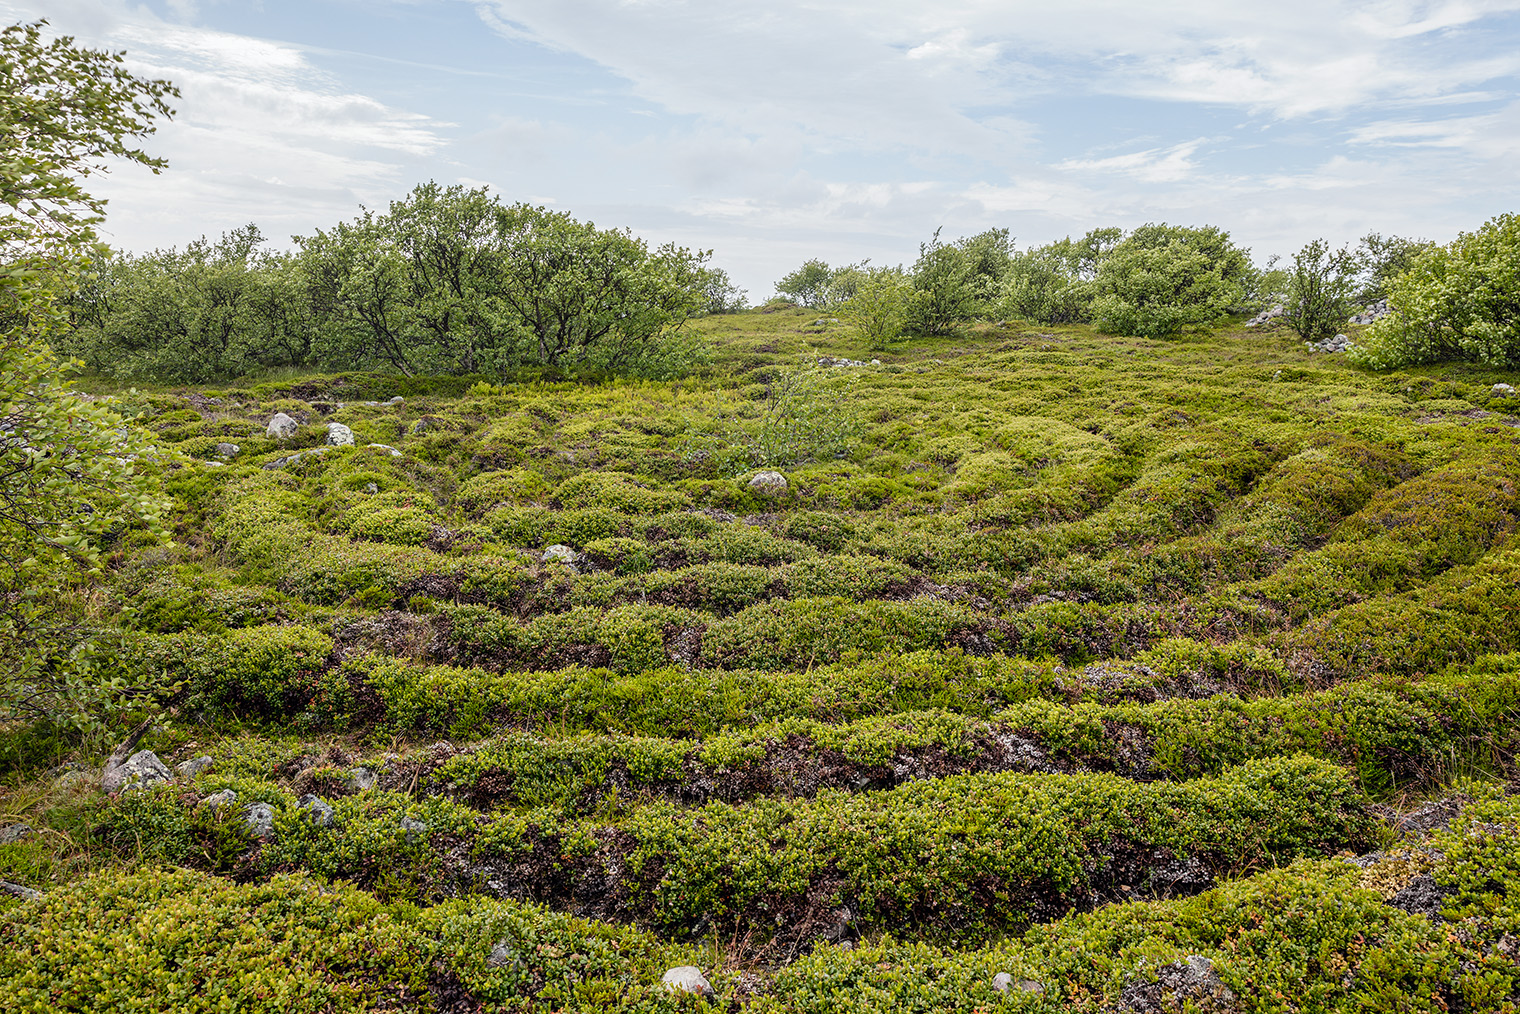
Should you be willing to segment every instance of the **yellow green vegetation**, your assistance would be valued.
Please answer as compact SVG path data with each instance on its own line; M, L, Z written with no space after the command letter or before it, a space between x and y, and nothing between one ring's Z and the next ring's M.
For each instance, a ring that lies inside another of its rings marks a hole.
M1505 1011L1520 1003L1514 945L1520 817L1508 796L1520 698L1519 404L1492 393L1505 374L1475 363L1375 374L1306 350L1289 332L1221 326L1164 340L1098 334L1085 325L983 327L866 350L870 338L804 310L706 316L687 328L709 348L703 369L674 381L339 374L113 394L152 432L157 452L134 466L169 507L170 545L125 528L101 534L101 573L59 593L129 696L128 719L158 718L141 743L171 767L168 781L104 797L89 790L109 741L21 723L0 729L0 833L0 875L0 987L22 1009L474 1010L1035 1011L1139 1009ZM702 968L713 995L669 993L659 977L680 964ZM276 410L300 424L283 442L265 432ZM331 422L351 428L355 447L325 445Z

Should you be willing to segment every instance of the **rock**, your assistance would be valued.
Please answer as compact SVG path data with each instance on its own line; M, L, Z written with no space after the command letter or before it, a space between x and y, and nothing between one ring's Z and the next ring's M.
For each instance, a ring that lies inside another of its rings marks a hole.
M1517 393L1515 387L1507 383L1497 383L1491 388L1490 397L1515 398Z
M169 781L172 777L170 771L151 750L139 750L118 767L103 774L101 782L101 790L107 794L145 788L151 785Z
M350 788L355 792L362 792L373 788L377 780L376 773L367 767L359 766L348 769L348 780Z
M399 819L398 825L405 833L407 842L414 842L429 830L429 824L404 816Z
M0 829L0 845L12 844L34 835L34 830L30 825L23 823L16 823Z
M1014 980L1010 974L1005 972L999 972L992 978L992 985L995 990L1001 993L1013 991L1031 994L1043 993L1044 988L1041 983L1029 980Z
M785 476L779 472L768 470L757 473L747 484L747 489L762 496L773 497L781 496L787 492L789 484Z
M403 452L392 446L378 443L370 443L367 447L387 451L393 458L399 458L403 456Z
M1234 1010L1235 996L1221 981L1208 958L1198 955L1188 955L1183 959L1161 967L1155 982L1133 981L1125 985L1121 992L1118 1010L1141 1013L1181 1011L1185 1009L1200 1012L1210 1011L1221 1012Z
M339 423L329 423L327 429L326 443L330 446L352 446L355 442L353 431L346 425Z
M220 468L225 466L226 463L221 461L204 460L200 463L206 467Z
M175 769L181 777L192 778L199 774L212 768L214 764L213 757L202 755L184 761L176 765Z
M1305 343L1311 350L1330 353L1344 352L1350 344L1350 338L1344 334L1338 334L1319 342L1311 342Z
M1433 921L1440 921L1441 911L1449 892L1438 885L1432 876L1425 874L1416 878L1386 902L1391 907L1413 914L1425 916Z
M562 563L573 567L581 560L581 555L570 547L562 544L554 544L546 548L541 555L541 561L547 563Z
M267 841L274 839L274 819L275 815L272 807L265 803L253 803L246 807L244 811L245 824L250 833L262 840Z
M713 991L709 982L696 966L679 966L667 970L662 977L662 984L667 991L693 993L705 996L711 995Z
M295 419L280 411L270 419L266 432L268 437L282 441L291 438L296 432L299 425Z
M235 802L238 794L232 789L224 789L219 792L206 797L202 802L213 814L218 810Z
M220 457L227 458L234 457L240 453L240 446L236 444L224 442L219 442L215 448L215 454Z
M411 435L419 435L429 431L432 427L427 419L419 419L411 426L410 431Z
M0 881L0 890L28 901L42 899L45 895L41 892L23 885L16 884L6 881Z
M507 939L503 939L494 944L490 955L486 962L489 967L498 968L509 965L514 965L520 963L518 951L512 947Z
M321 798L313 794L305 794L298 799L298 806L302 809L307 810L312 821L322 827L329 827L333 825L334 811L331 805Z
M284 467L295 463L307 456L320 457L328 451L328 447L318 447L278 458L263 465L262 469L271 470Z
M1370 324L1391 312L1386 297L1366 306L1362 312L1349 318L1349 322L1361 325Z
M1284 311L1284 307L1279 304L1261 312L1245 323L1245 327L1255 327L1269 322L1283 315Z
M398 405L404 403L405 400L403 396L397 395L389 399L385 404Z
M55 777L53 783L54 787L62 789L75 789L89 786L95 780L90 772L82 770L67 770Z

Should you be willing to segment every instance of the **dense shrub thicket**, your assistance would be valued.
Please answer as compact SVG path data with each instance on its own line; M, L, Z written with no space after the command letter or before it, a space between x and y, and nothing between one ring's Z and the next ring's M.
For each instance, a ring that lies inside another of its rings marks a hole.
M90 283L71 297L74 325L54 345L103 375L137 380L194 381L233 377L274 367L392 368L406 375L456 373L497 376L524 366L579 369L627 375L667 375L688 370L697 351L682 329L689 317L727 308L736 297L724 272L706 265L710 254L667 245L653 251L627 231L602 230L564 214L522 204L507 206L485 191L427 183L388 207L301 238L296 254L269 253L256 225L146 256L119 255L99 260Z
M1499 366L1520 365L1520 216L1508 214L1494 218L1472 233L1464 233L1447 246L1430 249L1417 256L1391 284L1388 299L1395 312L1375 322L1355 344L1351 359L1375 369L1422 363L1464 360Z

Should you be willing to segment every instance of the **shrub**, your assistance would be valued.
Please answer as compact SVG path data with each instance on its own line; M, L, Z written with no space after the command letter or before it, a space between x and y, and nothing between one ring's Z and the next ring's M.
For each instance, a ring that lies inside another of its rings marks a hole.
M1250 268L1245 252L1230 244L1228 234L1212 227L1191 228L1149 224L1134 231L1102 258L1095 275L1092 318L1099 329L1113 333L1160 338L1205 325L1224 315L1243 296L1242 280Z
M855 327L870 349L880 351L899 338L907 321L912 298L912 286L899 269L871 269L839 311L846 321Z
M299 877L278 877L266 884L237 884L189 871L160 869L137 872L108 872L50 890L45 900L0 915L0 985L16 1010L94 1011L103 1009L181 1011L355 1012L392 1009L397 1002L419 1003L427 993L427 949L418 947L415 935L372 898L352 888L323 886Z
M1393 284L1388 297L1394 312L1374 322L1347 352L1353 362L1374 369L1452 360L1469 360L1496 367L1520 365L1520 254L1520 215L1504 214L1490 220L1474 233L1463 233L1449 245L1424 252Z
M854 931L899 927L973 940L1079 904L1114 870L1122 882L1165 893L1167 884L1146 872L1152 853L1198 862L1218 875L1301 855L1319 855L1370 841L1371 826L1349 776L1336 766L1297 757L1245 764L1216 779L1143 785L1108 776L966 775L909 784L881 793L822 793L810 800L756 800L741 808L715 802L689 812L658 803L638 808L614 827L585 822L556 825L539 816L499 816L477 839L478 854L508 862L531 877L539 853L565 857L555 890L584 896L594 875L608 907L629 906L668 931L709 923L804 939L818 934L845 904ZM1147 856L1133 871L1121 856Z
M1296 253L1285 300L1282 318L1304 341L1317 342L1334 335L1345 326L1347 319L1356 307L1351 295L1359 268L1355 255L1345 248L1332 252L1325 241L1316 239Z

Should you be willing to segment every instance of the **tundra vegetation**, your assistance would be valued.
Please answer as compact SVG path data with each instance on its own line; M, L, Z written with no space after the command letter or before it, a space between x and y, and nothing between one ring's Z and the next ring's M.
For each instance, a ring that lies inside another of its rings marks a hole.
M1311 352L1287 322L1246 328L1238 311L1319 269L1340 293L1344 265L1313 244L1287 277L1257 270L1221 229L1145 226L1017 252L1005 231L925 246L911 268L808 269L809 303L731 312L742 299L704 257L463 189L431 186L266 258L254 229L174 252L36 272L11 248L3 477L5 558L6 690L0 732L0 989L16 1010L521 1011L1513 1011L1520 1000L1520 804L1512 793L1520 690L1520 427L1502 335L1513 326L1513 220L1502 217L1444 248L1376 242L1356 284L1388 286L1396 325L1348 326L1356 350L1417 349L1397 366ZM137 357L102 354L75 389L51 372L47 340L66 352L134 346ZM662 974L696 966L707 991L668 990ZM17 29L6 44L47 64L37 38Z

